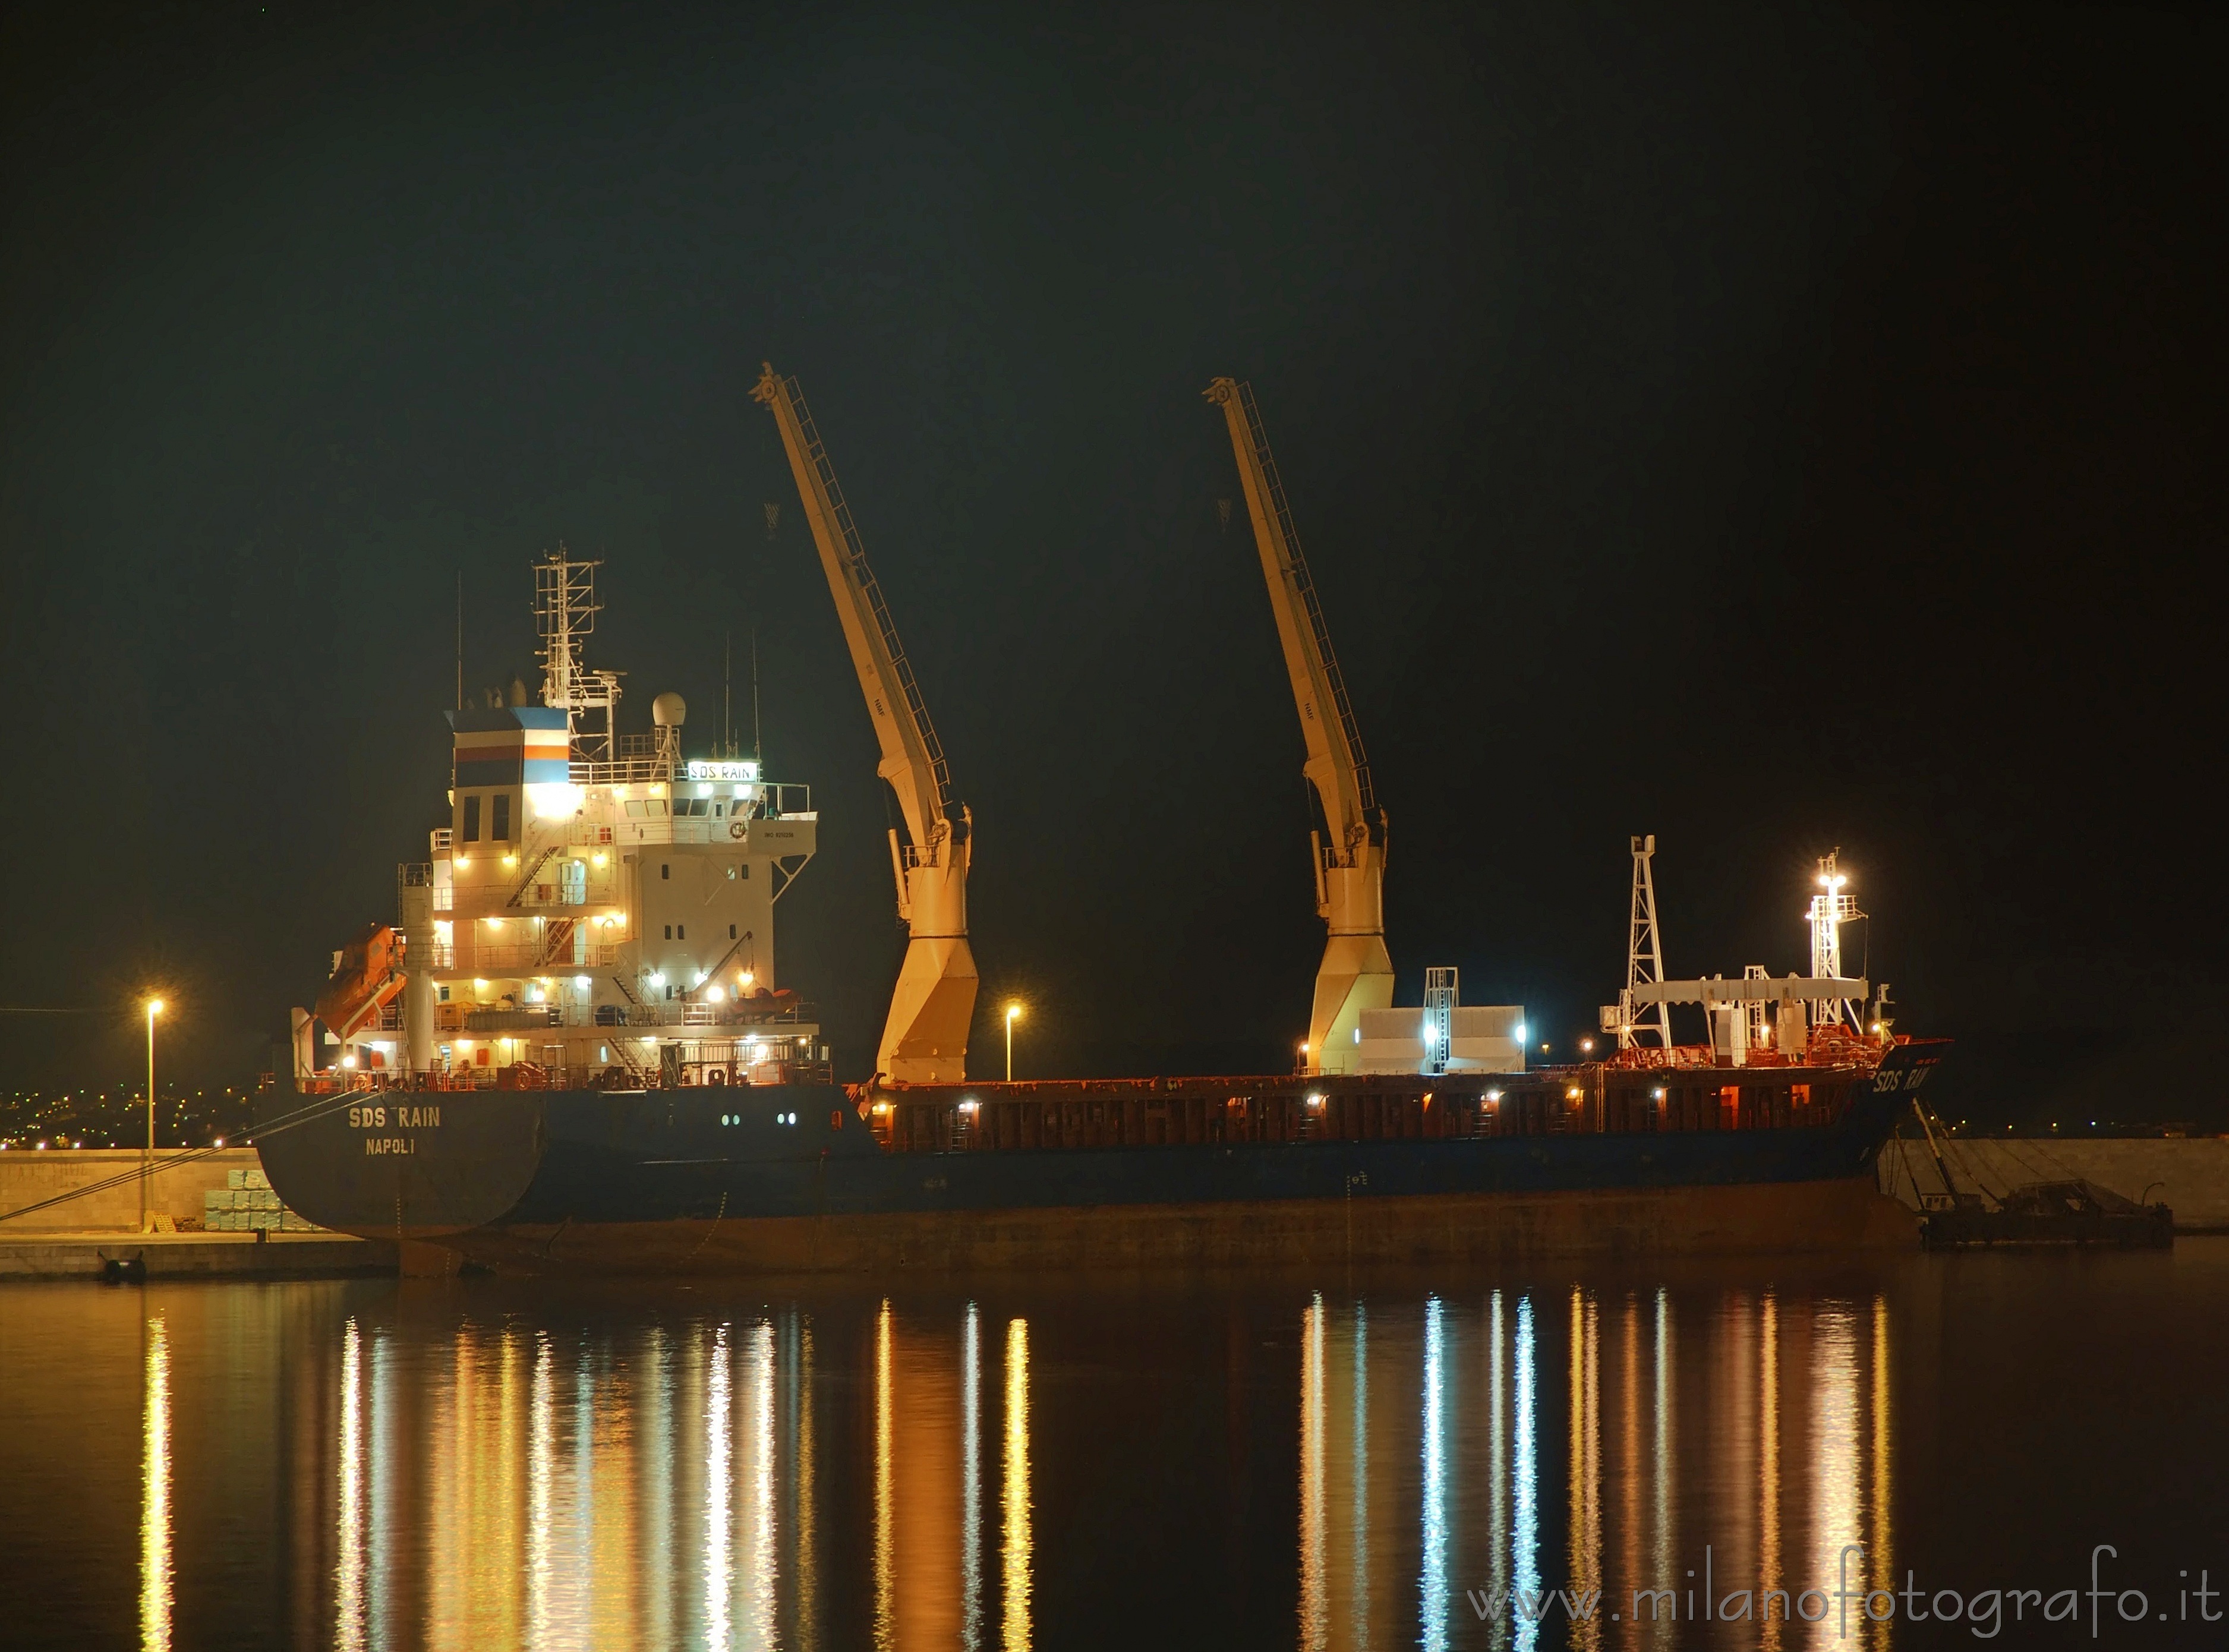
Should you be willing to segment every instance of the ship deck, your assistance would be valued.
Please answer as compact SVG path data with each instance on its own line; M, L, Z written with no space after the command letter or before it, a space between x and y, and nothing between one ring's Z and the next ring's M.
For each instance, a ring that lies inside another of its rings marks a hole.
M881 1145L896 1154L1128 1147L1651 1134L1833 1128L1876 1079L1876 1061L1732 1067L1667 1059L1646 1064L1608 1062L1543 1068L1522 1073L1308 1075L1042 1081L852 1088ZM1937 1060L1938 1052L1903 1042L1892 1069L1906 1089Z

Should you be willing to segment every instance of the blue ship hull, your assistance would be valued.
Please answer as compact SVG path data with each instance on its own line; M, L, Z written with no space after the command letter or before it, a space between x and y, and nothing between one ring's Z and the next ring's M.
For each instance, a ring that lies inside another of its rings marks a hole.
M606 1091L379 1091L348 1097L274 1096L260 1143L268 1175L289 1206L322 1225L373 1237L433 1241L504 1269L819 1270L900 1266L1031 1266L1294 1260L1339 1252L1380 1258L1680 1248L1820 1249L1912 1237L1908 1220L1883 1208L1872 1180L1875 1156L1936 1056L1902 1045L1866 1076L1834 1122L1777 1128L924 1151L892 1150L840 1087L810 1085Z

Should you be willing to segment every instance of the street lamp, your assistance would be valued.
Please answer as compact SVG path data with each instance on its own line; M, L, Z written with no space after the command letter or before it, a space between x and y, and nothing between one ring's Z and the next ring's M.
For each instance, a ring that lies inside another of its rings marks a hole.
M147 1064L147 1127L140 1181L140 1231L144 1233L150 1231L148 1203L152 1154L155 1144L155 1020L164 1010L164 1000L153 996L145 1001Z
M1013 1077L1012 1056L1012 1038L1014 1024L1023 1015L1023 1007L1019 1003L1011 1002L1005 1007L1005 1020L1006 1051L1006 1082L1012 1083Z

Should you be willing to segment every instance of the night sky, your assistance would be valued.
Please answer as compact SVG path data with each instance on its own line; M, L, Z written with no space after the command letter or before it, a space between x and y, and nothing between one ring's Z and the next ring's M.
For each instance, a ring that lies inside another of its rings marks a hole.
M1622 980L1629 832L1653 831L1671 973L1802 968L1811 860L1838 845L1870 922L1848 931L1849 962L1894 984L1903 1029L1962 1041L1950 1115L2200 1117L2226 1090L2222 817L2224 23L2207 11L1472 7L1409 11L525 7L312 7L15 8L0 28L6 203L0 273L0 616L8 681L0 1002L115 1012L0 1019L0 1085L111 1081L139 1060L134 1000L151 982L178 1001L165 1061L195 1083L241 1082L359 924L394 915L395 871L444 820L456 586L463 581L467 691L534 676L530 562L557 541L607 558L593 663L627 672L626 728L668 687L688 697L687 751L717 741L727 637L747 748L753 632L769 771L813 786L823 851L780 908L780 974L821 1005L844 1078L865 1076L899 955L873 739L770 416L747 397L762 357L802 378L977 826L971 930L984 981L975 1070L994 1071L996 1005L1025 996L1024 1074L1257 1071L1289 1064L1317 959L1299 731L1211 376L1249 377L1260 397L1391 824L1387 935L1408 1004L1430 964L1459 964L1465 1001L1525 1003L1541 1038L1576 1038Z

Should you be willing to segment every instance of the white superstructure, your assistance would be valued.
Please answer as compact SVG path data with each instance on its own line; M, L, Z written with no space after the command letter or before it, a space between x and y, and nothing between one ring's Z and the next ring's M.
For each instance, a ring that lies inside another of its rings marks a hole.
M401 935L375 924L341 953L314 1022L298 1011L296 1065L446 1075L449 1081L545 1084L774 1082L824 1073L826 1056L809 1008L778 980L773 909L816 850L817 820L806 787L767 781L755 757L683 755L685 708L678 694L657 696L649 733L617 732L618 675L584 668L579 651L595 610L592 563L558 551L536 567L536 609L543 647L543 702L452 711L453 752L448 825L431 832L428 859L400 868Z

